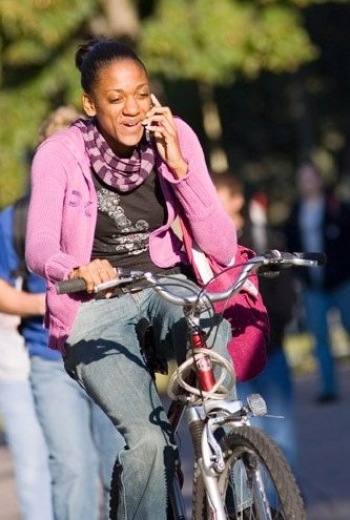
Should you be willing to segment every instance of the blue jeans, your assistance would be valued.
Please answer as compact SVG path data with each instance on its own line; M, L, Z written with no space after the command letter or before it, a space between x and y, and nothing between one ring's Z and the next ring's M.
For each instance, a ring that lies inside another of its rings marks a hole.
M106 300L93 300L82 305L66 347L68 352L65 364L68 371L74 374L88 393L104 410L125 438L127 448L120 453L119 459L122 469L120 484L121 489L118 519L149 520L165 520L168 486L173 474L173 467L177 449L174 439L169 430L169 425L153 380L146 368L135 329L140 320L146 318L153 326L155 346L164 358L176 357L179 363L184 359L186 348L186 328L182 308L171 305L160 299L151 288L140 292ZM214 350L228 357L226 345L230 335L229 325L225 321L220 324ZM176 293L183 292L177 287Z
M49 468L47 446L36 413L29 381L0 381L0 412L4 422L5 434L14 464L16 484L21 520L53 520L51 492L51 482Z
M290 465L295 472L297 468L297 450L294 403L293 402L293 388L290 370L286 357L282 349L279 349L269 354L267 366L263 372L255 379L245 382L241 382L237 384L238 397L244 401L249 394L256 393L260 393L267 403L268 413L272 415L283 416L283 419L270 417L256 417L251 420L252 425L264 430L279 446L284 453Z
M99 516L99 495L101 474L106 499L109 494L111 474L118 453L124 445L124 440L115 430L114 426L97 405L92 401L75 381L67 375L62 360L55 361L33 356L31 360L31 382L38 416L43 428L50 454L50 467L52 478L52 486L54 513L55 520L97 520ZM107 500L106 502L106 519L107 515Z
M334 290L329 292L318 290L304 289L304 300L306 315L306 323L309 330L315 339L315 354L319 368L320 388L321 394L337 394L339 390L334 359L332 353L329 328L328 323L328 316L330 309L335 308L339 311L342 324L345 330L350 334L350 282L346 282Z

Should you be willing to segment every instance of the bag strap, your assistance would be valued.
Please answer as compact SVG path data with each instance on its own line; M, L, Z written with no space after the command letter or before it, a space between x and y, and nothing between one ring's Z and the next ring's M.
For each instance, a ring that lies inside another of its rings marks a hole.
M13 223L12 227L13 243L14 248L18 256L18 267L15 273L17 277L19 276L25 279L28 273L28 270L25 261L25 246L26 226L28 210L29 200L29 194L20 199L15 202L13 210Z
M182 231L182 238L185 250L198 282L201 281L204 285L208 282L213 278L214 274L207 257L201 249L197 246L193 240L190 232L189 227L184 217L180 216L179 219Z
M212 279L214 275L226 269L224 267L220 267L214 260L209 258L206 254L197 247L192 238L186 219L182 215L179 218L183 236L183 244L191 266L194 271L198 283L207 284ZM254 251L239 244L237 244L237 249L235 257L230 265L234 265L238 259L238 265L244 258L244 262L255 255ZM244 281L242 289L251 294L252 296L257 297L258 293L258 284L256 280L256 285L252 282L252 278L257 280L257 274ZM232 276L229 274L226 275L226 280L232 281Z

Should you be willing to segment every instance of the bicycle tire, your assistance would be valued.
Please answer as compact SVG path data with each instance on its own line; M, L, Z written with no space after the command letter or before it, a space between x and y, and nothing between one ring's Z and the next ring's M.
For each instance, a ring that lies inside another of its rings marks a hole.
M257 466L264 477L268 477L274 489L274 504L269 500L272 520L306 520L306 514L301 496L294 477L282 453L275 443L262 431L249 426L243 426L236 428L222 438L220 442L224 455L225 469L219 480L220 493L225 504L225 510L228 520L260 520L270 518L264 513L259 513L259 503L264 503L264 495L254 485L254 475ZM195 463L193 487L193 520L210 520L215 517L211 512L203 479L197 463ZM238 485L233 490L233 467L239 460L245 469L245 480L249 490L250 504L242 511L237 510L234 498Z

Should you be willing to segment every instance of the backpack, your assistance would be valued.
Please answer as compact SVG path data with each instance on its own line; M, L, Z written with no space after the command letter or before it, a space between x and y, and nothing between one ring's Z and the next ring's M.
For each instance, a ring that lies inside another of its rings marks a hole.
M29 195L26 195L19 199L14 203L13 208L12 234L13 238L13 245L18 257L18 265L16 270L12 274L15 279L20 281L19 289L26 291L27 289L27 278L29 273L25 261L25 246L26 226L29 201ZM18 331L21 333L24 326L29 318L27 317L22 317L19 324Z
M28 271L25 261L25 244L26 226L29 201L29 195L26 195L19 199L14 203L13 210L12 232L13 240L13 245L18 257L18 266L14 274L15 277L22 277L24 286Z
M269 324L268 313L259 290L258 277L254 272L249 278L238 293L231 297L226 301L214 303L214 310L218 313L223 313L223 317L231 324L232 337L228 345L228 350L233 362L237 380L244 381L254 378L264 369L267 361L266 347L269 337ZM198 255L198 249L194 248L193 241L185 221L181 218L184 248L194 273L196 282L201 286L205 285L208 292L220 292L229 288L237 278L240 272L239 265L244 264L255 255L253 251L241 245L237 246L234 265L238 268L228 269L218 264L214 259L209 257L200 251L200 261ZM214 277L206 285L199 263L203 261L206 263L205 267L209 273L216 274L221 273L220 276Z

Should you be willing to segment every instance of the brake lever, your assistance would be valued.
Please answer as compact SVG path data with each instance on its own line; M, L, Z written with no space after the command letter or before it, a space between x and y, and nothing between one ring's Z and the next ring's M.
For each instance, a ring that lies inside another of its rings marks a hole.
M134 283L141 280L145 278L143 271L132 270L128 270L123 268L116 268L115 271L118 277L108 281L99 284L95 286L94 291L96 293L110 289L118 286L124 284L130 283Z
M275 278L279 276L281 272L281 267L283 266L276 264L271 264L268 266L263 266L258 269L258 275L267 278Z

